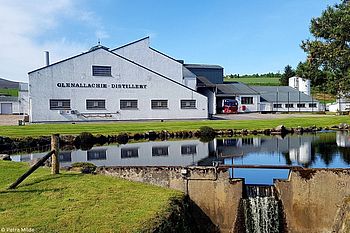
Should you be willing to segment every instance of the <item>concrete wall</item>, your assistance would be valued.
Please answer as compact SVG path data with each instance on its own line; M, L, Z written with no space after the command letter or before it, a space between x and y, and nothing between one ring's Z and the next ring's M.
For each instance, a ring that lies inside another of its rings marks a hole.
M212 167L195 167L187 168L185 175L182 167L146 167L134 168L130 167L126 168L118 167L103 167L98 169L98 173L124 178L133 181L137 181L174 189L182 191L188 194L190 198L210 219L215 225L219 226L221 232L231 232L234 226L237 216L241 196L242 198L243 182L240 180L234 181L230 181L229 176L229 172L226 170L217 171Z
M61 121L115 120L163 119L186 119L207 118L208 114L206 97L190 89L139 66L103 49L99 49L36 71L29 74L30 92L30 122ZM78 114L73 114L69 111L66 113L59 110L49 110L49 99L71 99L71 110L76 110ZM92 65L111 66L112 72L112 77L92 76ZM86 99L104 99L106 102L106 108L101 110L86 110ZM106 88L59 87L58 83L64 83L106 84ZM132 110L122 110L119 105L121 99L125 99L138 100L138 109ZM151 100L168 100L168 109L151 109ZM180 109L180 99L189 100L196 100L196 109ZM123 84L145 85L144 88L113 88L112 85Z
M309 170L293 171L290 175L290 179L287 181L277 181L275 185L278 191L283 204L285 214L289 232L298 233L303 233L307 232L312 233L330 233L339 224L339 220L337 219L338 213L343 205L346 198L350 196L350 169L341 169L321 170L311 169Z
M289 180L285 181L276 181L275 185L280 199L282 201L287 224L288 232L299 233L314 233L347 232L340 229L350 229L350 222L344 222L349 220L349 215L346 211L350 208L350 169L304 169L302 170L293 170L290 174ZM229 172L225 169L221 169L217 170L213 167L187 167L185 170L180 167L101 167L96 171L101 174L109 175L123 178L134 181L142 182L183 191L188 194L191 200L209 217L213 224L219 226L221 232L233 232L233 229L241 224L239 203L243 195L244 181L236 179L236 180L229 179Z

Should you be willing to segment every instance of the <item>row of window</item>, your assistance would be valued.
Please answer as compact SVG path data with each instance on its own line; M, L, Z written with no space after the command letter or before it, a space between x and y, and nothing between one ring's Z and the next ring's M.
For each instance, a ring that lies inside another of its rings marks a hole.
M107 150L105 149L95 149L91 150L87 150L87 159L88 161L93 160L106 160L107 158ZM121 158L134 158L139 156L139 152L138 148L122 148L121 151ZM159 146L157 147L152 147L152 156L168 156L169 154L169 147L167 146ZM197 154L197 152L196 145L185 145L181 146L181 154L184 155L192 155ZM59 161L62 162L71 162L71 152L60 152L59 157Z
M50 99L50 110L70 110L71 108L71 103L70 99ZM92 100L86 100L86 109L89 110L101 110L106 109L106 100L90 99ZM138 100L120 100L120 109L124 110L125 109L134 110L138 109ZM151 109L168 109L168 100L151 100ZM181 109L196 109L196 100L180 100L180 105Z
M296 107L299 108L305 108L306 106L306 104L304 103L299 103L301 104L296 104ZM317 104L315 103L310 103L308 104L309 108L316 108L317 106ZM282 104L273 104L273 108L282 108ZM285 108L294 108L294 104L285 104Z

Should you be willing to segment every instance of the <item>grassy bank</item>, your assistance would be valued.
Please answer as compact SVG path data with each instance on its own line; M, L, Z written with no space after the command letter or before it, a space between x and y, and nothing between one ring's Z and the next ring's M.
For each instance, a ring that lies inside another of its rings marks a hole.
M48 169L42 168L37 171L15 190L7 192L6 187L28 169L28 164L0 161L0 228L32 228L37 232L137 232L151 225L158 214L165 214L171 198L180 198L182 194L178 192L139 183L134 183L119 179L98 175L85 175L66 172L56 176L51 176Z
M281 119L248 120L209 120L187 121L166 121L162 122L158 121L148 122L128 122L106 123L89 123L67 124L37 124L22 126L0 126L0 136L20 137L29 136L35 137L37 136L50 135L54 133L65 134L78 134L82 132L90 132L94 134L117 134L122 132L135 133L141 133L153 130L157 131L166 130L171 131L192 130L196 130L203 126L209 126L218 129L263 129L272 128L282 124L288 127L295 127L299 126L304 127L315 125L319 127L323 127L336 125L340 123L346 123L350 124L350 116L332 116L316 115L313 117L301 117Z

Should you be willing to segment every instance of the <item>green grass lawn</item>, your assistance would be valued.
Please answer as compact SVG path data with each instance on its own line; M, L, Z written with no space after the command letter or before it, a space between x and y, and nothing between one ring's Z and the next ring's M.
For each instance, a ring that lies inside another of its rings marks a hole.
M7 191L7 187L28 169L28 164L0 161L0 228L32 228L37 232L137 232L153 224L156 217L160 214L165 214L171 198L182 198L182 193L140 183L135 183L115 178L99 175L85 175L76 173L64 172L59 175L51 176L48 168L41 168L34 173L15 190Z
M158 121L146 122L128 122L106 123L88 123L66 124L35 124L23 126L0 126L0 136L19 137L30 136L34 137L48 135L55 133L64 134L71 134L75 135L84 132L90 132L94 134L102 134L107 135L118 134L122 132L135 133L141 133L153 130L157 131L166 130L170 131L193 130L197 130L202 126L209 126L218 129L263 129L272 128L282 124L288 127L294 127L301 126L303 127L315 125L319 127L323 127L336 125L340 123L346 123L350 124L350 116L334 116L316 115L313 117L301 117L282 119L245 120L208 120L186 121L166 121L162 122Z
M6 94L17 97L18 95L18 89L14 89L0 88L0 94Z
M224 81L227 82L241 82L250 85L268 86L278 86L279 84L279 78L275 78L271 77L267 78L268 77L258 77L254 78L225 78Z

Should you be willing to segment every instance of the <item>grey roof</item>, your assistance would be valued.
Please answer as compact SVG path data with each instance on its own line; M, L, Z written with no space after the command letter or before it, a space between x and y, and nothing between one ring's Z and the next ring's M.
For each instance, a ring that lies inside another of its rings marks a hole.
M17 102L18 101L18 97L10 96L0 96L0 101L3 102Z
M196 78L196 75L189 70L184 66L182 66L183 73L183 77L189 77Z
M217 85L215 84L214 84L207 79L206 77L202 76L197 76L197 87L214 87Z
M217 89L217 96L227 96L246 95L259 95L259 93L253 89L246 85L242 83L238 82L230 82L232 83L218 84L216 85Z
M272 102L303 102L318 102L310 96L298 91L298 90L288 86L251 86L251 88L260 93L261 97L261 101Z
M198 68L213 69L222 69L224 68L218 65L214 65L202 64L184 64L185 67L190 68Z

